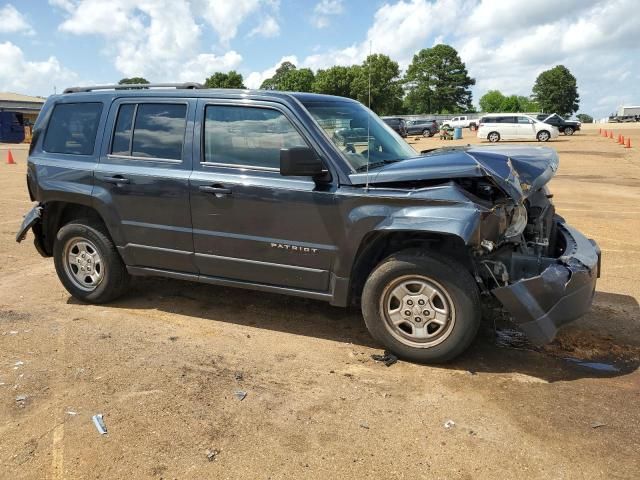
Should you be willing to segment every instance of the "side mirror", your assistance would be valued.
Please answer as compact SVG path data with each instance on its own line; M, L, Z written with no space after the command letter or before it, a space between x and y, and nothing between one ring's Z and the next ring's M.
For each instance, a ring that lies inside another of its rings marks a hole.
M294 147L280 150L280 174L283 176L320 176L323 172L323 166L322 162L313 149L306 147Z

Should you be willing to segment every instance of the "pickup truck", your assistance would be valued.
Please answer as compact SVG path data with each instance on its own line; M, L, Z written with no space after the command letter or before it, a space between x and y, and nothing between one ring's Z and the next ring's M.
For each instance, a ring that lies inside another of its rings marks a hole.
M456 116L449 120L442 121L443 128L448 126L454 128L458 127L461 128L476 128L478 124L478 118L473 118L469 116Z

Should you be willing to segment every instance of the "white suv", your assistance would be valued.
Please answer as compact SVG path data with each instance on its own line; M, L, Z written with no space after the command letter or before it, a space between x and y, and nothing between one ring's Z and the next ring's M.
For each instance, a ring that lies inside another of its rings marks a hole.
M479 139L486 139L492 142L497 142L501 140L537 140L543 142L557 138L559 134L559 130L555 127L551 125L543 123L536 119L530 116L522 114L487 114L480 119L477 135Z

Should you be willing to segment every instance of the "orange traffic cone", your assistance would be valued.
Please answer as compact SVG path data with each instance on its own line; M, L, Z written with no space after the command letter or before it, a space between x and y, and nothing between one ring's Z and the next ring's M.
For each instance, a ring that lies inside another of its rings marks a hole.
M13 157L11 150L8 150L7 157L7 164L12 165L16 164Z
M610 131L609 134L609 138L612 139L614 138L613 131Z
M629 136L628 138L627 136L625 148L631 148L631 144Z
M624 145L625 143L625 139L624 135L621 135L620 138L620 145Z

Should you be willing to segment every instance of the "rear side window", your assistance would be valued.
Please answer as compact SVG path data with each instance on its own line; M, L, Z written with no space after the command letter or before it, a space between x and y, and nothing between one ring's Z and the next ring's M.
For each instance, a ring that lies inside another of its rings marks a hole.
M44 141L43 147L45 152L78 155L89 155L93 154L98 126L103 107L103 103L62 103L55 106L50 119Z
M181 160L186 128L186 114L187 108L186 104L152 103L135 104L124 104L120 106L113 137L111 153L115 155L126 156L175 160Z
M307 145L303 138L286 117L279 111L267 108L232 106L207 106L205 112L204 135L204 161L208 163L215 163L228 165L249 166L278 169L280 164L280 149Z

